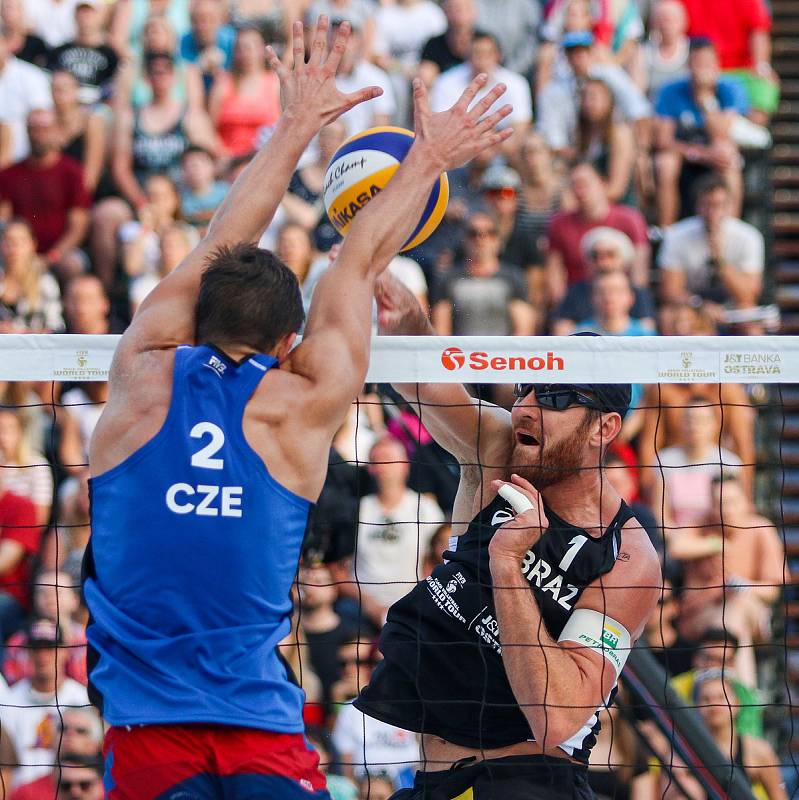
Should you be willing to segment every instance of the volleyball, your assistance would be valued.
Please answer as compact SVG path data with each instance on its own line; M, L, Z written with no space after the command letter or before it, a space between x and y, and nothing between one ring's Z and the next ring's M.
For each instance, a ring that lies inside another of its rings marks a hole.
M352 136L338 150L333 157L326 172L323 194L326 211L331 222L338 232L344 237L357 213L378 193L386 186L413 143L414 134L410 131L400 127L375 127ZM431 192L420 220L402 249L403 252L412 249L427 239L439 225L445 213L449 196L447 173L443 173Z

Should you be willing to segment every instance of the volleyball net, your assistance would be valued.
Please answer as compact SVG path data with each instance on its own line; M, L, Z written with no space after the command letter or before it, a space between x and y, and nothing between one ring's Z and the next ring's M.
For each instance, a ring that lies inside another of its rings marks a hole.
M627 664L616 700L600 714L604 726L593 751L589 777L598 796L699 797L770 797L777 774L791 790L797 782L792 692L799 678L799 604L794 582L799 554L799 337L376 337L366 384L333 442L327 481L311 522L294 591L295 623L281 650L306 693L305 721L335 798L378 798L409 783L420 759L418 737L362 715L350 703L381 657L376 644L389 607L439 566L448 547L460 467L432 437L425 422L442 410L417 399L403 399L390 384L464 383L481 400L511 407L513 384L634 383L633 404L620 436L604 454L603 475L631 506L659 554L664 575L658 607ZM4 791L47 779L66 756L92 751L103 730L89 703L85 687L85 611L79 598L80 561L89 536L88 445L107 396L107 378L118 336L8 335L0 337L0 625L3 639L0 691L0 775ZM21 544L22 556L3 561L3 540ZM457 586L441 585L441 602L457 605ZM529 581L547 584L547 569L530 569Z

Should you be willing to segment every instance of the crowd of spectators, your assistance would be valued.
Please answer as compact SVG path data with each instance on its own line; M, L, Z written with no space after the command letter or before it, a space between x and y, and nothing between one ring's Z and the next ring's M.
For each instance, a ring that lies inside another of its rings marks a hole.
M265 63L265 43L282 51L292 19L330 14L333 29L346 19L353 29L337 80L343 92L377 83L384 93L326 127L304 157L261 244L275 250L299 278L306 307L339 242L321 201L326 164L346 137L374 125L410 125L410 80L419 75L428 87L434 111L448 106L479 71L507 85L514 137L449 175L450 200L444 221L427 241L391 265L392 272L410 287L440 335L562 335L585 330L612 336L751 334L769 329L763 302L764 233L744 220L744 170L771 145L767 124L779 101L779 81L770 64L769 14L764 0L121 0L0 0L0 332L120 333L146 295L197 243L232 182L270 132L281 112L278 80ZM606 475L635 509L662 557L666 578L661 605L647 632L648 641L688 702L733 704L740 744L728 748L730 714L704 714L709 731L771 799L779 796L769 769L755 646L770 639L772 611L784 579L780 536L753 504L756 416L745 385L639 386L620 440L607 455ZM409 781L419 755L417 737L365 717L349 704L379 656L374 643L390 605L442 560L458 472L413 411L386 387L367 387L333 444L328 482L319 501L296 587L297 617L285 654L306 691L309 737L319 749L335 800L381 799ZM85 612L78 593L81 557L89 536L88 443L108 392L104 383L29 384L0 384L0 776L9 798L102 798L101 719L88 703L85 664ZM609 796L608 768L619 755L614 787L649 786L651 799L663 793L656 760L639 764L620 724L597 745L595 787Z

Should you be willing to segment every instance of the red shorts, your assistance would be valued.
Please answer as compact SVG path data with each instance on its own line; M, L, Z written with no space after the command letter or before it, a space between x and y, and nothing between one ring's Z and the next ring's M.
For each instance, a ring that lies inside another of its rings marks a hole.
M168 800L173 797L203 800L256 800L329 800L325 778L318 768L318 755L310 748L302 734L285 734L217 725L156 725L129 727L111 727L106 734L104 746L106 795L109 800Z

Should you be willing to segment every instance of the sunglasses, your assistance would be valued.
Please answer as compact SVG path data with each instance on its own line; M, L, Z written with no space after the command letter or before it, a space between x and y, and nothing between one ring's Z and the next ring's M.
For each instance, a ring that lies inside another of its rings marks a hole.
M514 388L514 396L518 399L526 397L533 392L539 405L550 410L563 411L574 406L582 406L602 411L602 407L596 398L575 388L556 384L516 384Z
M62 730L64 733L71 732L75 733L79 735L88 735L92 732L89 728L80 726L70 725L62 725Z
M486 195L490 197L505 199L513 199L518 195L515 189L511 187L502 187L500 188L486 190Z
M96 784L98 779L93 779L91 780L74 780L76 781L64 780L60 781L59 788L69 792L74 788L78 788L81 792L87 792Z
M493 237L497 235L497 231L493 228L489 229L485 229L469 228L467 232L468 237L473 238L484 238Z

